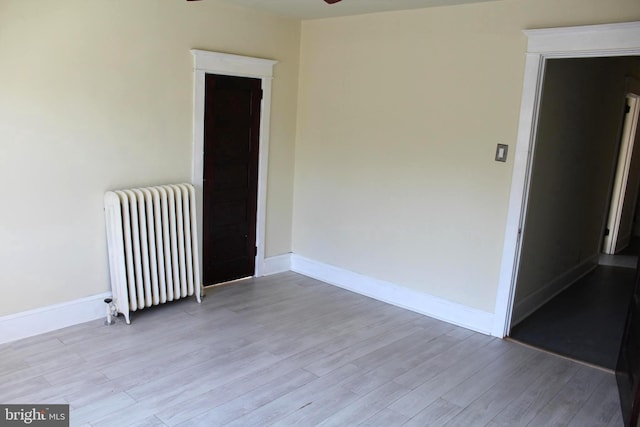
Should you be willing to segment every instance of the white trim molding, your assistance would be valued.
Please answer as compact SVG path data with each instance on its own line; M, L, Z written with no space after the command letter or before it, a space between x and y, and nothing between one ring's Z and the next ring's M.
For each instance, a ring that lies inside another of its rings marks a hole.
M528 40L518 133L515 149L515 154L501 266L496 299L494 322L492 334L499 337L505 337L510 331L512 311L521 246L521 232L524 228L531 164L534 147L541 90L544 77L545 61L549 58L568 58L640 55L640 22L628 22L626 23L529 30L524 31Z
M351 291L431 317L485 334L490 334L493 323L493 314L477 309L459 304L411 289L316 261L290 253L266 258L261 269L264 276L289 271L293 271ZM108 292L63 303L0 317L0 344L13 341L106 317L105 298L111 297L111 293Z
M291 253L290 253L280 255L271 257L265 259L262 271L263 275L270 275L290 271L291 269Z
M106 318L106 305L103 301L112 295L107 292L75 300L0 317L0 344L6 343L56 330L101 318Z
M351 291L434 318L485 334L490 334L493 322L493 314L446 300L408 288L333 266L292 254L291 259L291 270L296 272Z
M256 219L256 239L257 253L255 263L255 276L264 276L265 253L266 207L269 145L273 68L278 61L207 51L191 49L194 60L194 101L192 182L196 191L196 198L198 209L197 218L199 232L202 233L202 210L204 135L204 110L205 74L213 74L257 78L261 79L263 95L261 107L259 147L258 184L258 195ZM204 262L202 255L202 235L200 234L199 243L200 259Z
M524 30L524 34L528 37L527 53L535 53L547 56L558 54L563 57L608 56L616 56L637 55L638 43L640 39L640 22L626 22L626 23L595 25L556 28Z

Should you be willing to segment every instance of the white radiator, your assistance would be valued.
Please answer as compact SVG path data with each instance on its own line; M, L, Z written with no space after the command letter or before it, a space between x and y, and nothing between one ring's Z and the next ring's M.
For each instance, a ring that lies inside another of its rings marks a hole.
M126 322L130 324L130 312L194 295L200 303L200 281L194 187L190 184L177 184L106 192L104 199L111 285L116 312L124 315Z

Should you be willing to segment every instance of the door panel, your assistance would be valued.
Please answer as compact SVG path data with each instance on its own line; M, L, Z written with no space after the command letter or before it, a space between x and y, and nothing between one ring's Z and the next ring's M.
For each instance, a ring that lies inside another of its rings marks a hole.
M640 422L640 261L636 271L636 279L634 292L629 309L624 333L620 351L616 373L621 405L626 426L637 427Z
M255 271L256 217L258 178L258 157L261 91L261 80L257 79L207 74L205 78L204 159L203 210L203 284L209 285L254 275Z

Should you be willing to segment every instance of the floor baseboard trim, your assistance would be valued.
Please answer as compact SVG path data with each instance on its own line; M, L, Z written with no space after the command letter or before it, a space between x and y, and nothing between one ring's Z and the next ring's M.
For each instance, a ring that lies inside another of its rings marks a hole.
M598 265L598 254L586 259L579 264L552 280L535 292L514 305L511 326L512 328L549 301L577 281L595 269Z
M0 344L6 343L37 335L105 317L106 319L106 311L104 299L112 296L110 292L103 293L58 304L48 306L0 317Z
M291 259L291 270L296 272L357 293L431 317L472 330L485 334L491 335L493 323L493 313L487 312L459 304L388 282L380 280L357 273L292 254Z
M291 269L291 253L265 258L264 262L263 273L264 276L290 271Z
M449 301L404 287L315 261L290 253L264 259L263 275L270 275L288 271L293 271L360 294L485 334L491 335L494 314ZM14 341L105 317L104 299L112 295L108 292L88 297L0 317L0 344Z

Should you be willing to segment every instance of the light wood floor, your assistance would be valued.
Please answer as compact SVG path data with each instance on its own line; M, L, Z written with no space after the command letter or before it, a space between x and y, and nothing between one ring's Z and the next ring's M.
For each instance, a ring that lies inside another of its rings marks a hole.
M614 375L513 343L479 334L334 287L294 273L284 273L211 290L200 306L192 299L134 313L131 326L118 319L118 324L108 327L100 320L0 346L0 403L70 403L72 425L111 426L212 426L221 425L244 426L356 426L486 426L622 426Z

